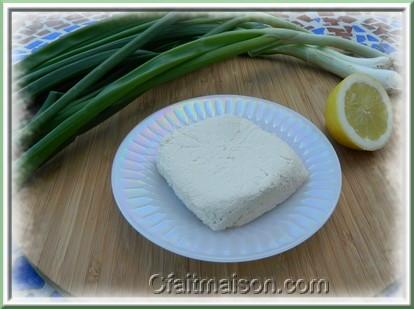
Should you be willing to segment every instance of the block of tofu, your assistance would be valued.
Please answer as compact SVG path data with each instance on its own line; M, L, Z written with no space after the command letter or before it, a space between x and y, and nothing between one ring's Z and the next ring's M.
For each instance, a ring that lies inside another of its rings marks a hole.
M229 115L211 118L176 130L161 141L156 163L158 171L166 180L180 200L204 223L215 231L245 224L255 219L284 201L296 191L307 179L308 173L302 161L286 143L275 135L265 131L250 121L239 117Z

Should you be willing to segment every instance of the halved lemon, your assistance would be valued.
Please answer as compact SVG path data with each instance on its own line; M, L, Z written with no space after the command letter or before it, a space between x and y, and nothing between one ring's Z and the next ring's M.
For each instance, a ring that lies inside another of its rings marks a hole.
M360 73L354 73L346 78L334 88L328 97L325 112L325 118L326 126L330 134L336 141L345 146L355 149L371 151L383 148L391 136L392 126L392 109L390 100L383 86L377 81L371 77Z

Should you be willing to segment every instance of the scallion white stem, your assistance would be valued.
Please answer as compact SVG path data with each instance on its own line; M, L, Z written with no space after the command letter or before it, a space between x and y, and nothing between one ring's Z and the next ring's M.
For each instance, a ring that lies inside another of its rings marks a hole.
M363 58L355 57L347 55L344 54L331 48L322 48L322 51L327 54L331 55L335 57L357 65L360 65L368 67L382 69L386 69L392 67L393 61L392 63L392 58L388 56L382 56L371 58Z
M293 56L313 64L336 75L344 78L353 73L357 72L367 74L381 82L385 89L390 90L398 90L401 84L401 76L396 72L391 70L381 69L377 69L349 62L343 59L336 57L317 48L304 45L285 45L274 48L266 53L283 54Z

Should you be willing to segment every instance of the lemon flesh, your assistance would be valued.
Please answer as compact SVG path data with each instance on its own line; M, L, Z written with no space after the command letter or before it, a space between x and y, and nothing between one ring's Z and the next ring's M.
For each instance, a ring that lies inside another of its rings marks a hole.
M392 110L389 98L385 90L380 83L371 77L360 73L356 73L350 75L335 87L328 97L325 113L326 126L330 134L338 143L351 148L370 151L379 149L383 147L389 139L392 131Z
M348 90L345 95L345 114L348 121L351 126L360 137L372 140L376 140L385 133L387 127L388 113L379 93L375 88L363 83L354 83Z

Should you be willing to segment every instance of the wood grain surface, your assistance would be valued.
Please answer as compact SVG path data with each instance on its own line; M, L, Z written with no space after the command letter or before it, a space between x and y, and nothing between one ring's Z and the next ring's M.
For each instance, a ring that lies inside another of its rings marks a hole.
M339 156L343 173L343 185L338 207L324 227L304 243L286 253L256 261L241 263L209 263L186 258L169 252L148 241L134 230L120 214L112 196L110 180L112 161L119 145L128 132L148 115L169 104L188 98L213 94L236 94L259 97L280 103L304 115L325 132L323 111L327 95L340 80L336 77L291 58L283 57L252 59L241 57L213 65L151 90L109 120L81 137L40 171L24 190L14 197L13 216L13 235L33 265L65 292L75 296L123 296L154 295L148 283L149 277L156 272L165 276L174 271L177 278L185 278L186 273L195 273L202 278L229 278L234 271L241 278L275 278L280 286L286 278L310 280L316 278L323 278L329 281L329 296L369 296L378 295L401 278L395 268L399 262L395 254L398 212L402 209L402 173L403 156L402 131L405 125L399 111L400 99L393 97L395 125L391 141L383 150L371 153L350 150L332 142Z

